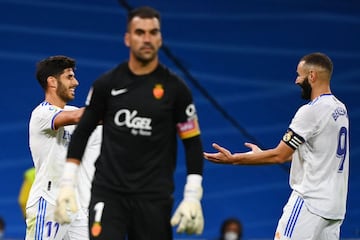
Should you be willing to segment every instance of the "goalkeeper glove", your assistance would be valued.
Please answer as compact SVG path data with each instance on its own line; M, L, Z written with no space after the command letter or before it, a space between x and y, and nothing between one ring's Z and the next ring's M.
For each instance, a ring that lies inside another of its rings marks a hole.
M60 184L60 188L58 197L56 203L55 216L55 220L61 224L71 223L71 218L70 213L74 213L78 211L78 206L76 198L75 189L75 178L78 167L78 164L71 162L66 162L62 179Z
M203 232L204 224L204 220L200 201L202 197L203 190L201 184L202 180L202 176L197 174L189 174L187 177L187 181L184 190L184 197L182 201L176 210L171 220L171 225L174 226L178 225L177 232L179 233L196 234L200 234Z

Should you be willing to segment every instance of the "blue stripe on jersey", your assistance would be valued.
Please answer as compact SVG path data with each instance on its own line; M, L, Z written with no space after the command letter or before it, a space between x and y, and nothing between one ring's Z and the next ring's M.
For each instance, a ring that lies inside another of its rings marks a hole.
M322 96L331 96L334 94L330 93L326 93L328 94L322 94L313 100L308 103L308 105L312 105L316 103Z
M43 233L44 229L45 221L46 210L47 202L41 197L39 201L38 208L38 209L35 226L36 226L35 235L35 240L42 240L43 238Z
M284 235L287 237L291 238L295 226L299 215L304 202L304 200L300 197L298 197L295 203L293 208L289 219L285 229Z
M63 112L61 111L60 111L54 115L51 121L51 128L52 130L56 130L54 124L55 119L59 113ZM45 101L44 101L39 105L44 106L51 106L51 104L49 102ZM57 108L55 105L54 108Z
M60 111L54 115L51 122L51 128L52 130L56 130L54 124L55 118L58 117L56 116L62 112L63 111Z

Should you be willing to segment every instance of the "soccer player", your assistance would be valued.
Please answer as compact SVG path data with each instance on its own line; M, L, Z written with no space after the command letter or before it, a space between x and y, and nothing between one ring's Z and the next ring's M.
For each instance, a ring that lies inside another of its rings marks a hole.
M88 95L85 112L72 137L68 151L67 168L75 171L81 160L87 139L98 122L103 121L103 139L100 157L96 163L96 169L92 187L89 211L90 217L90 238L100 240L122 239L135 240L172 240L172 226L178 225L177 231L192 234L202 234L204 223L201 205L203 160L200 132L196 111L191 92L184 81L159 62L158 51L162 44L159 12L149 7L139 7L128 14L127 29L124 38L125 45L130 49L129 60L120 64L103 75L93 83ZM174 178L177 150L177 135L183 141L187 167L187 177L183 199L171 219L171 213L173 204ZM65 212L66 207L71 209L73 194L69 190L59 192L59 212ZM67 222L67 217L64 213L64 222Z
M252 149L253 154L239 153L232 154L229 150L214 143L213 146L219 153L204 153L205 158L215 163L249 165L281 163L292 160L290 175L290 185L293 190L279 220L274 239L287 239L300 240L304 239L321 240L338 240L340 235L340 227L345 216L348 185L349 151L349 124L348 113L345 105L330 92L330 81L333 70L333 64L330 58L322 53L311 53L301 58L297 67L297 77L295 83L302 87L302 97L310 102L299 108L291 122L289 128L276 148L262 151L255 145L248 143L244 144Z
M70 101L74 99L75 95L75 89L79 84L74 74L75 64L75 60L65 56L51 56L37 63L37 67L36 76L38 81L45 93L45 99L32 112L29 125L29 143L35 170L35 178L31 188L26 207L26 225L27 223L26 236L26 240L41 239L70 239L81 240L88 239L88 219L87 212L81 210L87 207L76 198L76 203L80 210L73 214L70 223L63 225L56 221L54 215L56 200L65 163L67 149L71 136L76 124L79 120L83 113L84 109L66 105ZM86 153L86 160L87 164L84 166L93 164L100 151L99 138L102 138L98 129L90 139ZM83 169L79 175L79 181L87 183L91 182L93 169ZM76 189L76 193L83 192L88 192L88 197L90 194L90 189L88 185L83 185L85 189ZM85 179L83 172L89 172L89 178Z

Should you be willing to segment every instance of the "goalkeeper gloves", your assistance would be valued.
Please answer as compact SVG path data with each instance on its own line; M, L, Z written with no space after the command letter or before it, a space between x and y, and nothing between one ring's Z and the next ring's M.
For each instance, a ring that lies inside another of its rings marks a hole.
M71 213L74 213L78 211L78 206L76 198L75 189L75 178L78 167L78 164L71 162L66 162L62 179L60 184L60 188L58 197L56 203L55 216L55 220L61 224L71 223Z
M182 201L176 210L171 220L171 225L174 226L178 225L177 231L178 233L197 234L202 234L204 226L204 221L200 199L201 201L203 191L201 183L202 181L202 176L197 174L189 174L187 177L187 181L184 190L184 197Z

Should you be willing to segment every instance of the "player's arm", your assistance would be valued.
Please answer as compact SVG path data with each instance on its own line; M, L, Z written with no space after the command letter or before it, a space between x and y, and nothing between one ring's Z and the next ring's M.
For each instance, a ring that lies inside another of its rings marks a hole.
M248 152L242 153L236 153L232 154L229 150L215 143L211 145L219 152L215 153L204 153L204 157L208 160L215 163L228 164L250 165L254 165L275 164L291 161L293 152L296 151L281 140L277 147L272 149L260 151L252 152L250 155Z
M55 117L53 125L54 129L57 129L63 126L77 124L80 120L83 114L85 108L83 107L78 109L72 110L64 110L62 111Z
M177 208L174 214L171 219L172 226L178 225L177 232L181 233L194 234L202 234L204 226L204 221L201 204L202 195L203 195L202 181L203 165L202 146L201 142L200 135L198 135L187 139L183 139L184 146L187 166L187 174L186 183L184 187L183 199Z
M184 139L183 142L185 154L187 170L187 174L195 174L202 175L203 171L203 164L204 166L203 156L202 152L203 152L202 144L201 140L200 135L187 139Z
M180 203L171 219L172 226L178 225L177 232L181 233L196 234L202 234L204 226L204 221L201 204L201 201L203 193L202 182L203 164L204 162L202 152L203 150L200 135L200 131L197 117L195 107L192 103L189 104L183 104L187 107L181 109L186 109L183 111L179 110L179 114L187 113L181 117L186 120L177 124L178 135L182 139L184 146L186 160L187 172L186 185L185 183L184 190L183 199Z
M204 162L202 152L202 145L200 137L200 130L196 110L190 90L182 80L174 76L174 81L176 85L176 92L172 95L176 96L174 108L174 113L178 135L182 140L184 147L186 160L187 172L186 185L185 183L183 198L171 219L171 225L174 226L178 225L177 232L181 233L196 234L201 234L204 227L204 221L201 204L202 194L203 196L202 180L203 166Z

